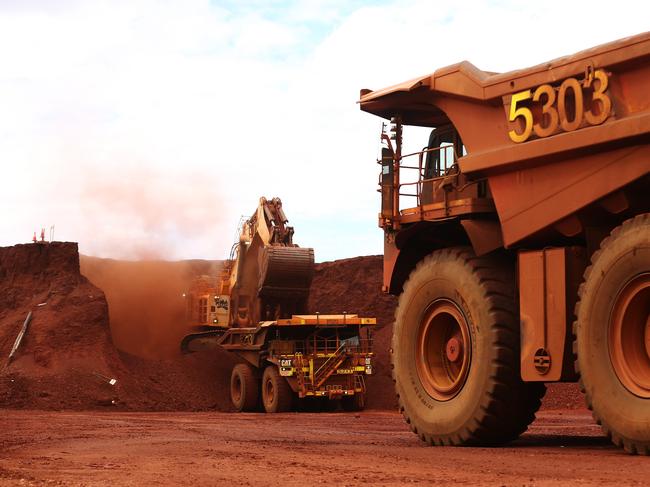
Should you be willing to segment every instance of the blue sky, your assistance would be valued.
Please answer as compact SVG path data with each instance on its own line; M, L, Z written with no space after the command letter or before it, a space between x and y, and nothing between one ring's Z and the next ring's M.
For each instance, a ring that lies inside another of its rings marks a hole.
M16 1L0 0L0 158L4 172L0 185L0 203L5 210L0 221L0 246L28 241L35 230L55 225L55 239L79 241L82 253L119 258L222 258L228 255L240 216L252 213L260 196L281 196L298 244L314 247L318 261L382 252L382 233L377 227L378 205L376 158L381 120L360 112L356 103L360 88L381 88L465 59L486 70L502 71L525 67L647 29L648 9L643 2L589 2L589 9L577 2L458 1L388 0L379 2L330 0L295 1L110 1L106 0Z

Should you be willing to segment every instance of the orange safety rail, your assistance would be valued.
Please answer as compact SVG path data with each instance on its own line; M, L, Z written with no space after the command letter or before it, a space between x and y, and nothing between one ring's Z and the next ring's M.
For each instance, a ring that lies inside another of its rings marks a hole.
M334 315L316 314L314 315L294 315L288 319L279 319L275 322L280 326L305 325L376 325L376 318L360 317L355 314L342 314Z
M418 210L422 213L423 209L421 201L422 187L424 183L438 181L442 183L443 179L452 173L452 169L456 166L457 155L452 144L443 146L430 148L426 148L421 151L411 153L401 156L398 165L400 174L398 187L392 190L397 191L401 201L401 197L415 198L416 202L415 207L409 207L403 210L399 209L401 205L395 208L393 216L395 219L399 215L410 214ZM427 153L435 152L439 152L439 167L434 168L434 174L430 177L425 177L425 171L424 158ZM417 157L419 162L417 166L405 164L405 159ZM403 181L402 178L405 173L401 170L411 170L410 177ZM415 192L404 192L412 188L415 185ZM381 187L381 173L378 180ZM382 164L381 159L376 162Z
M335 353L341 346L342 339L309 339L302 341L296 341L295 345L295 349L291 354L301 354L305 355L314 353L326 355ZM345 351L349 353L372 353L372 338L359 338L356 343L348 343L343 345Z

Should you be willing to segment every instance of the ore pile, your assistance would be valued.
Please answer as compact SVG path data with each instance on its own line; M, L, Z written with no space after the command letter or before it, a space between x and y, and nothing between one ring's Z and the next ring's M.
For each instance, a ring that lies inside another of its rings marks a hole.
M14 407L83 409L94 404L111 404L114 399L114 389L104 377L110 377L120 366L119 355L112 345L108 321L108 307L103 293L80 274L77 243L56 242L20 245L0 249L0 361L0 405ZM13 361L8 363L7 357L30 310L34 315Z
M120 351L113 344L109 319L109 306L103 292L80 273L79 257L76 243L55 242L20 245L0 249L0 407L39 409L92 409L159 410L229 409L227 377L220 373L219 366L231 367L232 359L226 356L215 362L214 356L197 356L150 360ZM33 317L13 360L9 364L7 358L30 310ZM138 338L137 328L143 323L131 323ZM155 306L157 302L136 304L138 306Z

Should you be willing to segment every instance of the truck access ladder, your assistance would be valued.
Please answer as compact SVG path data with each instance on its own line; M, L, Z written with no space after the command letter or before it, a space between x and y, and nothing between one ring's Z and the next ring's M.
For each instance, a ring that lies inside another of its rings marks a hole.
M332 356L328 357L326 361L315 371L313 379L316 388L319 388L332 374L346 358L346 345L342 344Z

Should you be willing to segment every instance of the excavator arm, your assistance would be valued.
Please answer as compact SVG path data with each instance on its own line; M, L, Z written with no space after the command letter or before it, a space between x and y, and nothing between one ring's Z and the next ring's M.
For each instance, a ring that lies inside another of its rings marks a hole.
M283 210L280 198L267 199L262 197L256 210L250 218L243 223L230 277L231 301L231 322L233 326L253 326L262 321L279 319L306 312L306 305L314 269L314 253L312 248L301 248L293 243L294 228L287 225L288 220Z
M242 237L240 238L250 242L257 233L265 245L295 246L292 241L294 231L293 227L287 226L288 220L282 208L282 203L280 199L276 197L270 200L262 197L255 213L245 223L242 229Z

